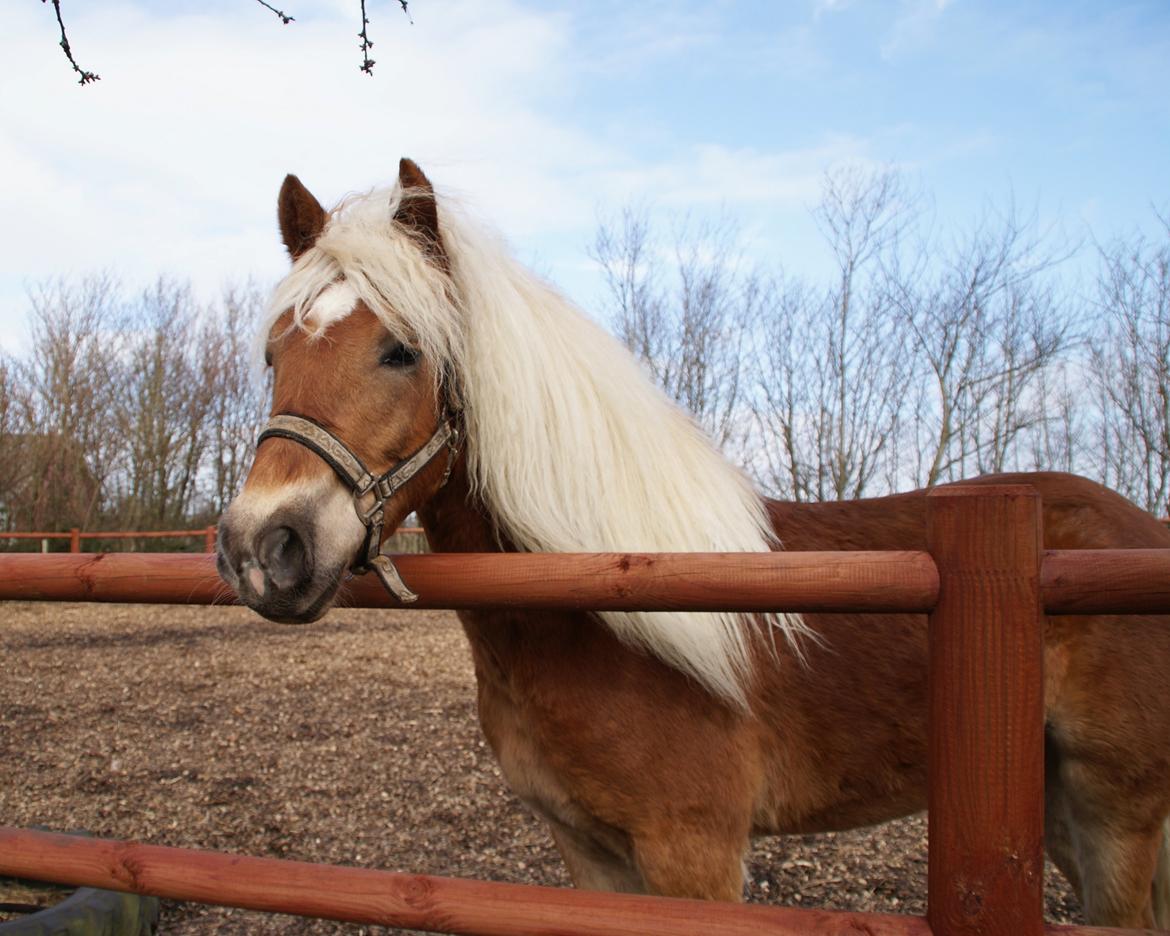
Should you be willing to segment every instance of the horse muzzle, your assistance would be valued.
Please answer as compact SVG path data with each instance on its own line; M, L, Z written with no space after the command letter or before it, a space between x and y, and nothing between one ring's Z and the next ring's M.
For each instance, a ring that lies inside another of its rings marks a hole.
M229 510L221 521L218 540L217 565L221 578L235 590L241 602L268 619L282 623L309 623L321 617L329 608L347 564L343 559L336 569L321 555L313 524L286 513L270 517L260 523L248 524Z

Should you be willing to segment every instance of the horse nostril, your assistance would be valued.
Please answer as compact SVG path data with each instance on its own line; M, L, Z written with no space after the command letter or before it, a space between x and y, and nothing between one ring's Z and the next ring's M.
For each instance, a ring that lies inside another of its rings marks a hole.
M293 587L302 582L307 574L307 554L303 540L294 528L282 526L269 530L261 537L257 551L257 557L262 567L266 570L271 581L279 590Z

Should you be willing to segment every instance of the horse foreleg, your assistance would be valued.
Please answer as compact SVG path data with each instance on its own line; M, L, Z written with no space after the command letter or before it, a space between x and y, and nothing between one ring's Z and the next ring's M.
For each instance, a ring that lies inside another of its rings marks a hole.
M1145 928L1167 925L1165 899L1170 890L1167 874L1170 868L1164 840L1166 799L1159 785L1138 783L1133 777L1120 776L1116 764L1102 764L1098 758L1072 756L1050 741L1046 761L1046 844L1049 854L1079 895L1086 920L1090 926Z
M1154 830L1125 830L1103 827L1078 829L1082 897L1086 919L1090 925L1139 928L1153 928L1155 924L1152 898L1162 834L1161 824Z
M646 887L640 875L627 858L617 855L578 830L554 819L549 819L549 828L575 887L587 890L634 893L646 893Z
M1164 930L1170 929L1170 822L1164 822L1155 873L1151 891L1151 896L1154 920L1157 927Z
M636 836L634 840L634 860L649 893L657 895L731 901L743 900L745 871L743 859L747 844L747 834L713 835L707 830L694 830L673 826L665 828L658 834Z

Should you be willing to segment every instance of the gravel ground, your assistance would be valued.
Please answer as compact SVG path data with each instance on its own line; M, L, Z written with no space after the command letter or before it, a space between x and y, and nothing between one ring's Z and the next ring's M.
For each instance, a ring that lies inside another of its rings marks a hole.
M333 611L324 621L298 629L274 625L241 608L9 603L0 606L0 824L46 826L156 843L451 876L563 886L569 881L547 833L508 790L477 728L470 658L454 615L437 612ZM925 820L916 817L846 834L759 839L748 859L751 901L878 912L923 913L926 869ZM369 928L171 902L164 904L161 931L167 934L308 934L372 932ZM1075 900L1060 875L1048 868L1047 915L1055 922L1081 922Z

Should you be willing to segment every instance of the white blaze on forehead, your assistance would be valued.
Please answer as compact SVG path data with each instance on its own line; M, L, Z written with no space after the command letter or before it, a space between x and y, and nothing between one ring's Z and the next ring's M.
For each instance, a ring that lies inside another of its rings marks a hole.
M342 280L333 284L323 291L313 304L306 319L323 331L336 322L344 318L354 310L358 301L358 293L348 281Z

